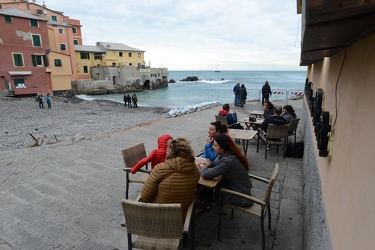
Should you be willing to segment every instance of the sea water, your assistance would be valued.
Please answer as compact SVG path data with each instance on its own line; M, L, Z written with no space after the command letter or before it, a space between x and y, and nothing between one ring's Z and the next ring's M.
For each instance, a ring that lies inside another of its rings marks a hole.
M169 71L168 79L177 81L174 83L169 83L167 88L152 90L145 90L141 92L136 92L138 99L138 106L161 107L171 109L182 108L188 106L199 105L203 105L215 102L226 103L233 103L234 99L233 88L238 81L246 87L248 95L247 100L255 100L260 98L260 91L265 81L269 81L272 91L278 92L271 96L271 100L285 100L291 92L302 92L304 88L306 76L306 71L222 71L218 72L210 71ZM88 100L99 99L103 99L123 103L123 94L112 94L108 95L79 95L78 97ZM199 80L195 82L181 81L189 76L196 76Z

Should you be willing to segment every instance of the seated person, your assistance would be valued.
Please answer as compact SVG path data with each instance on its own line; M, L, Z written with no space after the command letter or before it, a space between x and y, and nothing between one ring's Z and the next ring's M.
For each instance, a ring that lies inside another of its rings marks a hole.
M223 124L219 121L215 121L217 122L211 122L210 127L209 125L208 135L206 138L206 143L203 155L202 154L202 158L205 158L209 160L209 161L213 161L216 159L217 155L214 151L212 147L214 138L219 134L223 133L227 133L227 126Z
M200 174L195 162L194 154L189 141L184 138L176 138L178 139L168 141L167 153L165 162L156 165L150 174L141 191L141 197L143 202L158 203L180 203L182 207L182 216L184 221L186 216L187 210L189 206L194 199L196 186L200 178Z
M158 149L154 149L148 156L140 160L136 165L131 168L130 173L134 174L142 167L148 163L151 162L151 168L153 169L157 164L165 161L166 156L167 142L174 139L168 134L164 134L158 138Z
M234 113L230 113L230 108L229 104L224 104L222 108L223 109L219 111L218 115L221 116L225 116L227 117L228 125L229 128L238 129L244 129L242 128L244 127L239 124L237 124L237 115L235 111L232 112Z
M248 160L239 148L234 143L228 134L220 134L215 137L214 144L214 150L219 156L213 163L201 163L197 166L200 168L201 175L206 179L212 179L221 175L223 179L215 190L214 194L216 203L219 204L221 197L220 188L226 188L247 195L251 195L251 190L252 186L249 176L248 178L249 165ZM238 206L247 207L253 205L253 202L243 198L225 193L223 197L223 204L230 204Z
M288 121L286 122L290 123L292 119L296 119L297 117L293 108L291 105L287 105L283 107L282 117L283 117Z
M268 118L270 116L274 114L274 110L275 108L273 104L268 100L266 100L263 105L264 115L263 113L264 118Z
M274 115L270 116L264 120L262 124L260 125L260 129L264 131L265 132L267 132L268 128L268 125L271 124L279 125L288 124L287 120L285 120L285 118L281 116L282 110L281 106L277 106L274 111Z

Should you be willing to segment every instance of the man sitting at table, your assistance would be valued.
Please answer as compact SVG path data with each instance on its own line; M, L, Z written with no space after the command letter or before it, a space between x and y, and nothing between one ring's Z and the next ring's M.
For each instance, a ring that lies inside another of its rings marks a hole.
M235 111L232 113L230 113L230 108L229 104L224 104L222 108L223 109L219 111L218 115L221 116L225 116L227 119L228 123L228 127L232 129L244 129L243 126L237 123L237 115Z
M270 116L264 120L262 124L260 125L260 129L264 131L265 132L267 132L268 126L269 124L280 125L288 124L287 120L283 117L281 116L282 112L282 108L281 106L277 106L274 111L274 115Z

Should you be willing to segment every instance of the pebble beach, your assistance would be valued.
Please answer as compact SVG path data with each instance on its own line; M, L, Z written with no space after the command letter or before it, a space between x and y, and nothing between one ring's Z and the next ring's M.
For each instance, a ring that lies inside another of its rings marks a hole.
M0 151L4 151L17 149L39 145L50 144L66 141L73 141L93 138L99 136L105 136L120 130L147 123L160 119L165 118L165 113L170 109L145 107L131 108L125 107L123 104L104 100L85 101L75 97L70 98L56 97L51 97L52 108L47 110L47 104L44 100L44 109L39 108L38 103L34 97L17 98L0 96Z

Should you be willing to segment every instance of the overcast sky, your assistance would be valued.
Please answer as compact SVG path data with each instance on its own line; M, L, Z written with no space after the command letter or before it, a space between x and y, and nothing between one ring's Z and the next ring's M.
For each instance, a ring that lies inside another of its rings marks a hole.
M48 8L60 11L71 18L80 20L82 25L83 45L95 45L97 41L122 43L132 47L146 51L145 56L146 64L150 62L152 67L166 67L172 70L303 70L307 68L299 66L300 54L300 16L296 11L296 0L290 0L143 0L137 1L131 0L107 0L103 1L83 0L44 0ZM42 5L41 0L35 2Z

